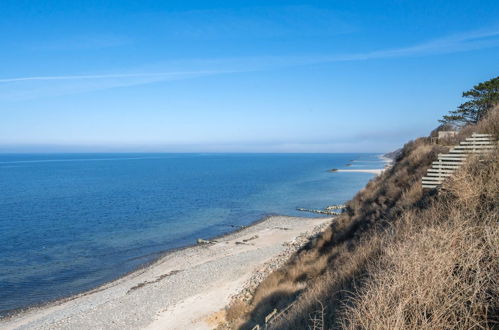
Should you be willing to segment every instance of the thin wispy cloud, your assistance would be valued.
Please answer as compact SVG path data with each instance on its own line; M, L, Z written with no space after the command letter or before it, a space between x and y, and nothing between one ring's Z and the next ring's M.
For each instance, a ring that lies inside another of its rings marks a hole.
M499 46L499 29L494 30L469 32L461 34L457 34L435 39L411 46L388 50L376 51L351 57L352 60L357 59L363 59L386 58L412 56L431 55L449 53L454 53Z
M499 28L492 30L488 30L474 31L460 34L456 34L426 41L417 44L404 47L349 54L341 54L329 56L312 56L303 58L303 64L323 63L334 62L361 61L375 59L397 58L423 56L429 56L443 54L456 53L495 47L499 47Z
M101 79L124 78L135 78L154 77L171 78L178 77L204 75L225 73L220 71L187 71L185 72L167 72L145 73L114 74L83 75L52 76L38 76L26 77L12 78L0 79L0 83L16 82L25 81L39 81L62 80L80 80Z
M167 72L156 72L113 74L79 75L55 76L36 76L0 79L0 100L14 101L44 97L49 97L90 92L115 88L136 86L162 82L203 77L213 75L217 75L231 73L231 71L225 70L197 70L199 71Z
M499 29L476 31L453 35L431 40L405 47L350 54L299 56L262 56L180 61L167 63L154 66L146 72L94 74L81 75L35 76L0 78L0 99L14 100L85 92L120 87L125 87L183 79L189 79L222 74L269 70L287 67L339 62L410 57L455 53L495 47L499 47ZM195 69L182 71L170 70L175 67ZM171 69L158 70L162 67Z

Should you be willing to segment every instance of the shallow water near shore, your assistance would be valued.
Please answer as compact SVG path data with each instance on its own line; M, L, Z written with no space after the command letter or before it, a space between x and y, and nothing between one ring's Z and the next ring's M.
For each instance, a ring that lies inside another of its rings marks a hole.
M297 207L317 209L347 201L374 176L368 173L327 173L332 168L370 169L383 167L383 162L374 154L57 154L0 155L0 299L0 314L85 291L116 278L156 258L167 250L193 244L197 238L208 238L234 231L236 226L247 225L269 214L300 216L315 216L311 214L295 211Z

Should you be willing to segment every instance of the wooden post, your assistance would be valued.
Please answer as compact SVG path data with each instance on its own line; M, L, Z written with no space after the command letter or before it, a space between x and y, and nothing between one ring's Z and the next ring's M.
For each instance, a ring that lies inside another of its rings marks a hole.
M443 171L442 164L442 159L439 159L440 167L438 173L438 183L440 184L442 181L442 172L443 174L442 169Z
M265 328L267 329L268 324L270 320L274 317L277 312L277 309L275 309L265 317Z

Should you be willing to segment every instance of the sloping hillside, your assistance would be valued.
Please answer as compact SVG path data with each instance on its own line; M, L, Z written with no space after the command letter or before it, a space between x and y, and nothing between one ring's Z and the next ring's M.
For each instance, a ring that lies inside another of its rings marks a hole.
M270 327L279 329L382 328L434 329L439 328L492 328L499 323L499 158L497 151L483 158L473 157L439 190L423 190L419 181L438 153L447 151L447 147L431 143L431 138L420 138L405 145L393 167L373 180L347 204L347 209L324 234L298 253L287 266L272 274L258 287L250 304L235 302L228 310L230 327L247 329L264 322L264 317L274 309L281 310L293 303L288 311L272 323ZM486 133L499 137L499 108L494 108L485 119L462 130L458 139L462 139L473 132Z

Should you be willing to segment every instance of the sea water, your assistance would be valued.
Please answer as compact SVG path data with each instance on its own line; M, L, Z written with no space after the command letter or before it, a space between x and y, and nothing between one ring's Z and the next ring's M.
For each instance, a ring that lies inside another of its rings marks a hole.
M296 208L321 209L329 205L343 203L348 200L374 176L367 173L329 173L330 168L382 168L383 164L376 154L92 154L0 154L0 315L16 309L32 306L85 291L117 278L157 258L166 251L194 244L197 238L210 238L233 231L237 226L248 225L268 215L318 216L297 211Z

